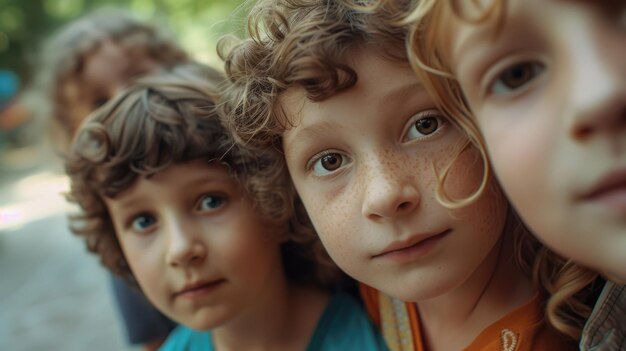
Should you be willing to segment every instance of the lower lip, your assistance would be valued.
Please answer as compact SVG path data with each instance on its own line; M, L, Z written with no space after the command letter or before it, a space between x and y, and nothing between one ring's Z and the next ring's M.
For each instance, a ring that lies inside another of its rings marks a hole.
M450 229L438 235L434 236L427 239L423 240L416 244L403 249L387 253L379 257L391 260L398 263L402 263L411 262L417 259L421 259L425 257L434 250L438 243L450 233Z
M196 299L204 297L212 293L221 286L226 280L220 280L218 281L212 282L192 290L189 290L182 293L178 294L178 297L189 299Z
M616 209L618 212L626 214L626 186L608 191L592 198L591 200L598 203L603 204Z

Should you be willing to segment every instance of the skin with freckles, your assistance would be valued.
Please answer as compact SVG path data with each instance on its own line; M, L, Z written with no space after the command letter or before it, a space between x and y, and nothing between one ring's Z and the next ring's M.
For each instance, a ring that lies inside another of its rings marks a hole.
M504 229L508 202L492 182L476 201L458 208L445 207L437 198L438 176L450 168L443 184L444 191L453 199L464 199L476 192L483 178L483 164L479 152L469 144L466 136L439 111L406 62L399 62L380 57L375 49L360 46L349 53L348 62L359 78L355 85L318 103L307 99L303 87L290 87L281 97L281 105L293 126L283 134L283 148L287 165L295 186L325 247L335 262L352 277L401 300L416 302L430 342L444 349L459 349L468 344L484 328L512 309L532 297L531 282L513 266L511 241ZM442 338L452 324L459 328L455 338ZM490 309L496 301L502 302L497 313ZM513 286L518 290L514 296L510 294Z
M448 12L442 30L441 50L444 61L457 80L484 137L493 167L506 193L524 220L542 241L561 254L598 271L619 282L626 282L626 59L626 4L622 1L580 1L508 0L502 17L492 16L478 25ZM478 8L461 1L460 12L471 18L479 12Z

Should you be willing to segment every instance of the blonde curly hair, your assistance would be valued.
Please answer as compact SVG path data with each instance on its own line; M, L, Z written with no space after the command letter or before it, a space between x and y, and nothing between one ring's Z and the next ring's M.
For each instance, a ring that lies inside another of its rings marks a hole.
M187 63L137 79L108 103L88 117L77 133L65 163L71 184L68 200L79 205L82 212L70 218L72 231L85 239L88 249L100 256L103 264L113 272L132 281L132 275L119 244L104 198L112 198L134 184L138 177L154 174L176 163L202 158L219 161L228 165L230 172L244 187L258 210L273 228L286 239L282 248L283 261L287 278L294 282L322 287L332 287L342 275L323 250L306 214L296 210L295 193L284 165L269 154L253 153L236 145L221 123L214 106L219 97L218 86L224 79L222 74L205 66Z

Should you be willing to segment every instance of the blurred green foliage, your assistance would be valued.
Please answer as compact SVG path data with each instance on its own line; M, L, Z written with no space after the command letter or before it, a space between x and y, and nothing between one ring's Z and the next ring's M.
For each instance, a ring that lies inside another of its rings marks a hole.
M206 63L218 63L215 48L217 40L221 35L232 32L241 33L244 26L245 9L239 9L243 0L0 0L0 70L9 70L14 72L21 78L23 85L28 84L31 78L33 60L43 42L60 26L90 11L104 7L111 7L128 9L136 13L138 17L169 28L179 40L181 45L197 59Z

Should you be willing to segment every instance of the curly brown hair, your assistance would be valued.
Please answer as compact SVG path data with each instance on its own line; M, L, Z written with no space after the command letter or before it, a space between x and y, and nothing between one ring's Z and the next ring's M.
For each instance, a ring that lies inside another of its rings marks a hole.
M128 278L132 276L117 238L104 198L112 198L132 186L138 178L156 173L175 163L202 158L219 161L228 165L232 175L242 184L258 210L277 231L287 239L282 247L283 259L287 278L293 282L323 287L331 287L341 275L322 248L305 213L296 210L295 193L284 165L269 154L255 153L235 145L217 115L215 105L218 98L218 86L224 79L222 74L205 66L190 63L179 65L138 79L112 100L91 115L80 128L66 160L66 169L72 184L67 198L80 206L82 212L70 217L72 231L85 239L89 250L100 256L104 265L116 274Z
M403 31L384 25L384 20L374 22L361 12L353 10L344 0L259 0L250 11L248 26L250 38L241 41L231 36L223 38L218 44L218 53L225 62L225 70L231 83L225 90L222 108L224 115L228 116L227 123L238 139L252 145L262 147L274 144L290 125L280 106L279 96L290 87L299 86L304 88L310 101L320 101L354 85L357 79L356 73L346 62L345 56L355 47L366 44L380 51L383 56L405 62Z
M291 87L298 86L304 88L310 101L320 101L354 85L358 78L347 62L346 54L359 46L373 48L386 58L404 63L411 62L405 43L410 39L410 26L404 25L403 18L419 2L408 0L260 0L251 10L248 27L249 38L242 40L227 38L220 42L219 53L225 61L226 72L230 83L224 94L224 103L221 108L230 129L234 131L237 142L280 153L282 133L291 126L281 106L281 94ZM513 237L515 256L518 267L532 279L537 290L548 296L548 321L560 332L575 338L588 312L588 300L597 291L595 283L597 275L564 259L541 244L524 225L510 204L504 231ZM467 135L467 147L476 148L482 155L485 174L480 188L466 199L451 199L440 186L436 195L442 204L451 208L463 207L497 184L491 171L484 141L477 126L472 119L460 116L436 100L451 122ZM452 98L460 96L460 89L451 89Z
M50 125L49 131L57 144L64 148L71 140L74 131L74 126L68 114L68 99L65 87L69 84L79 81L87 59L101 47L105 42L109 41L122 47L134 58L148 58L165 67L188 60L188 56L178 45L172 36L166 31L151 24L139 20L126 11L121 10L103 9L86 15L75 20L62 27L47 40L41 50L37 64L38 70L33 90L38 97L36 101L39 114L47 119L44 123Z

